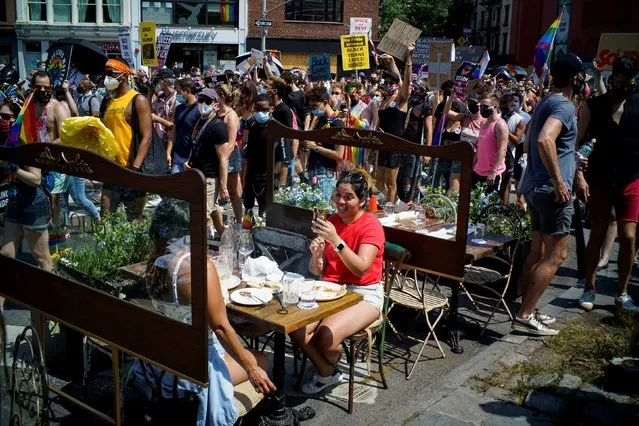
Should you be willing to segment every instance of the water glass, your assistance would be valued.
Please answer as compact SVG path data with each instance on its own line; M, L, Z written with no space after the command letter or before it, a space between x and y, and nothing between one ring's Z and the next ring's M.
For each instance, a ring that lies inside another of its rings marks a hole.
M394 205L392 202L388 202L383 205L384 216L389 216L393 214L394 214Z
M283 299L284 303L289 304L297 304L300 298L301 287L304 281L304 277L301 275L293 273L285 273L283 280Z
M478 238L483 238L485 235L485 224L481 223L476 223L475 226L474 236Z
M216 268L220 281L226 280L230 277L232 273L232 269L229 263L228 257L224 255L218 255L216 256L211 256L211 260L212 260Z
M314 286L313 282L306 282L301 285L300 300L297 306L301 309L312 309L316 307L316 290Z
M254 250L254 244L252 236L251 231L247 230L243 230L240 234L238 241L238 251L242 256L241 267L243 268L244 263L245 263L249 256Z

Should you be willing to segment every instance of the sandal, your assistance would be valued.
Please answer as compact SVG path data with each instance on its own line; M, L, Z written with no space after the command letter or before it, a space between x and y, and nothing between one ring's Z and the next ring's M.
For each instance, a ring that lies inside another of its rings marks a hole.
M342 379L343 379L342 375L339 371L335 370L331 375L324 377L320 376L316 373L314 373L310 381L306 383L301 386L301 391L306 394L313 395L319 393L328 387L341 383Z

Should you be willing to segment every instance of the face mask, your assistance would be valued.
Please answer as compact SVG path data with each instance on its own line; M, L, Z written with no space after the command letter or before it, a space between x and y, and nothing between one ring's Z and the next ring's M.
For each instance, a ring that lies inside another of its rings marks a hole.
M265 94L266 92L263 85L260 85L259 88L259 94Z
M585 83L582 81L580 80L579 79L577 84L573 83L573 96L582 95L583 95L585 87Z
M120 83L118 79L111 76L106 76L104 80L104 85L107 90L112 91L116 90L119 87Z
M106 92L106 88L102 87L97 89L97 93L101 96L105 96Z
M84 93L83 89L82 87L78 87L76 90L79 95L83 95Z
M201 102L203 103L198 103L198 109L201 115L207 117L205 116L209 116L213 110L213 106L211 105L206 105L208 104Z
M48 103L51 99L52 95L52 91L50 90L36 90L34 93L35 100L42 104L44 104Z
M266 112L255 112L253 116L254 116L254 118L258 123L263 124L267 122L270 118L270 113Z
M378 83L378 79L376 78L371 78L370 81L371 84L376 84Z
M184 103L185 103L185 99L183 95L176 95L176 101L181 104Z
M381 97L379 95L375 95L374 97L373 95L372 102L376 103L380 103L381 101Z
M10 120L8 120L0 119L0 135L8 135L9 132L12 124Z
M493 113L493 108L491 107L481 107L480 110L480 115L484 118L489 118Z
M478 111L479 113L479 105L475 103L470 103L468 106L468 108L471 114L476 114Z
M503 108L505 109L500 109L501 113L503 118L507 118L511 116L513 114L514 110L515 109Z
M348 96L350 97L351 106L352 106L356 105L359 101L360 100L355 97L357 96L352 95Z
M518 112L521 110L521 104L520 106L519 101L515 100L514 103L514 109L517 113Z
M386 91L388 95L392 95L396 92L397 88L397 85L393 84L388 86L387 85Z
M319 107L312 111L312 114L317 117L321 117L325 115L324 111Z

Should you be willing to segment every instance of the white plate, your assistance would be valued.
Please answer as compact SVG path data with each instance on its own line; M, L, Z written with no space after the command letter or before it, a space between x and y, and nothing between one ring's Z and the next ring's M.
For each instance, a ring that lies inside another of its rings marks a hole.
M263 289L253 288L245 288L243 289L235 290L230 296L232 301L238 304L252 306L258 306L264 303L268 303L273 297L271 292Z
M228 290L235 288L241 283L241 279L235 275L231 275L226 278L222 280L221 279L221 284Z
M338 299L342 297L346 294L346 286L334 283L322 281L309 281L304 283L304 285L308 285L309 282L313 284L317 292L316 295L316 301L327 301L334 300Z
M281 283L274 281L263 281L259 282L253 281L246 281L246 285L250 287L261 289L272 292L279 291L281 292L283 290L283 286Z

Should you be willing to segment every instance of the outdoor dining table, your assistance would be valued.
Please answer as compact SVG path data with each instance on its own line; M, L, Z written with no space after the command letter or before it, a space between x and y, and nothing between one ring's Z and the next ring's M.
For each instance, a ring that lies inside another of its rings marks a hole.
M383 225L387 241L401 241L402 246L411 252L410 260L403 266L427 273L438 274L443 277L452 279L453 285L449 311L448 327L452 353L463 353L463 348L460 341L458 315L460 282L455 278L439 272L432 262L427 260L433 253L429 251L429 244L434 233L443 228L451 228L453 224L444 224L442 220L428 219L418 227L399 224ZM464 264L469 265L480 259L490 255L515 242L515 238L503 235L487 234L481 237L482 243L472 241L477 238L472 232L467 239ZM417 232L426 229L428 233ZM424 267L425 263L429 267Z
M275 331L274 342L274 354L273 373L274 383L277 389L273 396L275 400L275 408L269 419L275 425L292 425L294 420L291 411L286 409L285 378L285 349L286 335L292 332L357 304L363 299L362 295L347 290L345 295L338 299L330 301L318 302L319 307L309 310L303 310L294 305L286 306L287 313L281 313L281 307L275 297L265 306L246 306L237 304L233 302L227 304L227 311L234 316Z

